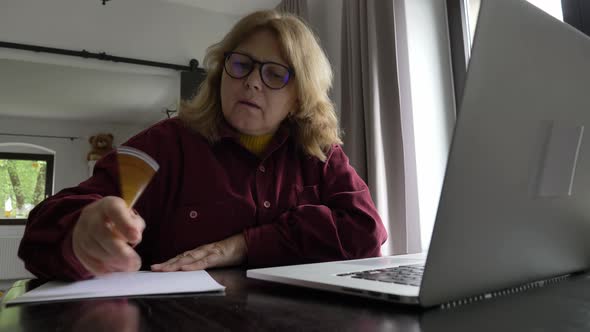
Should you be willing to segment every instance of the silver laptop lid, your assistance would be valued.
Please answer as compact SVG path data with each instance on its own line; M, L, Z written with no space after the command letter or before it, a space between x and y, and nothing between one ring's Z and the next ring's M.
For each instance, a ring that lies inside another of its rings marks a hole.
M590 257L590 131L590 38L521 0L482 0L480 12L464 95L455 131L420 294L421 304L427 306L585 269L589 267Z

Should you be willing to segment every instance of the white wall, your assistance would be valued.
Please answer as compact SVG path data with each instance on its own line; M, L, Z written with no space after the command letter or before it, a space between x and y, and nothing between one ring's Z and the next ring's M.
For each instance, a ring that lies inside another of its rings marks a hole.
M409 96L413 115L417 178L422 247L425 251L429 245L442 185L455 119L455 106L446 8L444 0L395 0L403 3L404 12L399 14L405 16L407 48L407 68L400 67L399 72L408 71L409 85L401 85L400 89L409 89Z
M319 38L322 46L332 66L334 74L334 81L332 90L330 92L330 96L335 104L338 115L340 114L341 90L341 44L342 0L308 0L309 20L309 24Z

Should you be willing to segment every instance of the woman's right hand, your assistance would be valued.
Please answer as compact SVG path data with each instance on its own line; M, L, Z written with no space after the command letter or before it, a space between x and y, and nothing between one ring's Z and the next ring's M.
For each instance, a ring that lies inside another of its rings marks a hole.
M128 207L124 200L118 197L107 196L85 207L80 215L73 232L73 252L85 268L94 275L100 275L114 272L137 271L141 266L141 259L133 248L141 241L145 223L141 216Z

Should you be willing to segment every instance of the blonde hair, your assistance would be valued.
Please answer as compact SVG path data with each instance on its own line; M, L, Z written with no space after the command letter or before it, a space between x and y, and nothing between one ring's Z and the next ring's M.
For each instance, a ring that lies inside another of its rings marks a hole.
M197 131L211 142L219 140L218 129L223 117L221 110L220 90L222 73L225 59L224 52L231 51L252 34L262 29L268 29L276 34L283 56L295 73L293 78L296 85L297 101L297 109L288 118L294 125L296 142L305 153L325 161L327 152L332 144L342 144L341 134L333 104L328 95L332 82L332 70L329 62L312 31L300 19L293 15L272 10L255 12L241 19L222 40L208 48L203 62L207 75L197 94L193 99L182 104L179 116L188 126Z

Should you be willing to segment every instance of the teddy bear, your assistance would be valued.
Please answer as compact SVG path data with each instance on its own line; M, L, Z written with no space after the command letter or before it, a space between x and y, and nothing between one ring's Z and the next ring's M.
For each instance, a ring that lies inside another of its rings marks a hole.
M114 138L112 134L108 133L99 133L89 138L89 142L91 146L91 149L87 155L87 160L89 161L94 160L98 160L113 149L113 140Z

